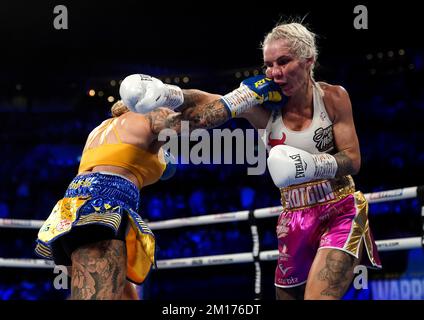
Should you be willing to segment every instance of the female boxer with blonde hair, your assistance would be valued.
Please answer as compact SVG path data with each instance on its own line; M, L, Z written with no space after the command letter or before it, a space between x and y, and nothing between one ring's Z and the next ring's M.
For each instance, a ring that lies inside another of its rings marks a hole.
M367 266L381 268L375 243L371 234L368 219L368 204L362 193L356 190L351 176L359 172L361 159L359 144L353 119L351 102L347 92L342 86L314 81L314 69L318 53L315 41L315 34L299 23L281 23L266 35L262 45L265 74L244 80L240 88L224 96L220 100L210 104L208 108L207 126L220 125L232 117L246 118L254 128L262 131L262 139L269 151L268 168L275 185L280 188L283 210L278 220L277 231L279 254L275 277L276 299L341 299L354 277L354 267L359 264L364 250ZM177 89L157 82L153 87L150 82L135 78L125 80L121 86L121 96L133 108L140 112L157 108L156 99L172 96ZM179 89L181 99L162 100L160 105L183 110L190 104L192 112L198 102L208 97L209 93ZM282 95L280 106L272 103L272 108L267 107L264 95L251 94L255 89L266 83L273 88L272 97L280 95L272 84L278 87ZM149 96L137 88L148 88Z

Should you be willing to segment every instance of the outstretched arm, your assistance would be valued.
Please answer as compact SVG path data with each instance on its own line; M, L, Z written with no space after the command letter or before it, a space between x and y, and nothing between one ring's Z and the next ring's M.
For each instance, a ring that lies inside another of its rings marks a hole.
M219 99L218 99L202 105L190 104L181 108L180 112L176 112L167 108L158 108L144 115L149 121L151 130L154 135L158 135L162 129L171 129L175 131L179 134L181 133L181 121L188 121L190 131L199 128L203 128L207 129L216 127L224 123L230 119L229 114L224 105Z
M284 102L279 86L265 76L261 75L245 79L240 87L223 96L208 93L198 90L183 90L178 87L165 84L153 77L135 74L125 78L120 87L121 98L131 111L146 114L151 113L150 118L159 117L163 120L151 119L151 123L155 125L155 133L158 128L168 128L178 131L183 120L188 121L191 129L202 128L212 128L221 125L231 118L242 115L245 111L265 102ZM159 107L167 107L172 110L179 110L179 113L167 113L163 110L156 112Z
M203 128L207 129L216 127L221 125L230 119L231 117L221 98L221 95L212 94L199 90L192 89L188 90L183 90L184 102L178 109L180 114L169 119L169 127L173 127L177 121L189 121L190 128L196 129L197 128Z

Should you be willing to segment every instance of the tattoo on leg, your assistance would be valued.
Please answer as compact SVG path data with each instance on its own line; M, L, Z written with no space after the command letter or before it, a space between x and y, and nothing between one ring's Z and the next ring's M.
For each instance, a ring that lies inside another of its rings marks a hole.
M322 281L328 281L328 287L321 292L321 295L326 296L332 296L337 298L341 298L350 284L351 278L352 268L354 264L354 258L348 254L339 250L332 250L327 254L326 261L326 265L318 274L318 279Z
M126 277L126 258L125 243L118 240L106 240L78 248L72 255L73 266L72 270L71 293L72 299L82 300L95 299L119 299L122 295Z

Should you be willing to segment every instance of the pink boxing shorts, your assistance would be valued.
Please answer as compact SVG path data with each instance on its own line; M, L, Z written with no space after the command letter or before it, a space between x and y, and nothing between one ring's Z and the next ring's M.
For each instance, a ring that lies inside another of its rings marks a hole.
M331 248L345 251L358 259L360 244L364 241L364 258L368 258L363 263L369 267L382 268L375 243L369 227L368 216L368 202L360 191L355 192L355 186L351 175L340 178L328 180L322 180L296 185L281 189L281 199L283 210L279 217L276 230L278 239L278 248L279 252L277 268L275 274L275 286L285 288L299 286L306 282L312 263L318 250L324 248Z

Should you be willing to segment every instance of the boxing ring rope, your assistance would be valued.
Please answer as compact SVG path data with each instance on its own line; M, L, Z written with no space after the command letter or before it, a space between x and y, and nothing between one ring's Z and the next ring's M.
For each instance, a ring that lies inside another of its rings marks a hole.
M248 210L226 213L208 215L195 217L181 218L147 223L149 227L153 230L173 229L183 227L205 225L239 221L249 221L252 239L252 252L183 258L159 260L157 262L158 269L164 269L231 264L244 263L254 263L255 269L255 297L259 299L261 292L261 270L260 261L266 261L277 260L279 250L260 251L259 240L259 236L256 224L256 219L268 218L278 216L282 210L282 206L277 206L252 210ZM421 206L421 213L423 225L421 236L415 237L383 240L375 241L379 251L385 251L406 250L424 247L424 186L410 187L364 194L370 204L375 203L415 198L419 199ZM30 259L0 258L0 267L29 268L54 268L54 262L43 259ZM0 219L0 228L40 229L44 221L40 220Z

